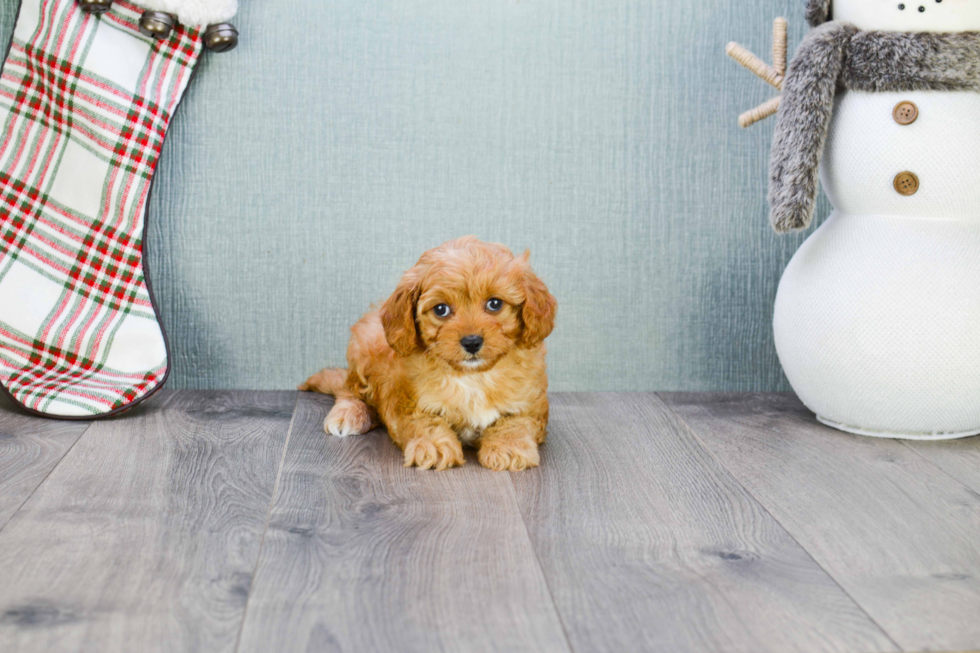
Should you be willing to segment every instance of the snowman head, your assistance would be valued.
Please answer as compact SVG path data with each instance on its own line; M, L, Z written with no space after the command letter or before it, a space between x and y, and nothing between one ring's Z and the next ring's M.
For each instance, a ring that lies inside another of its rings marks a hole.
M848 22L863 30L911 32L953 32L980 31L980 0L807 0L806 16L811 25L816 26L831 19Z

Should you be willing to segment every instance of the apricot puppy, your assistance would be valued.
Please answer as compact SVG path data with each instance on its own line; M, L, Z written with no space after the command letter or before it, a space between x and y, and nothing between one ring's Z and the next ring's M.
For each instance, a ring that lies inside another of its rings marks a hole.
M442 470L464 464L462 444L477 447L480 465L493 470L521 470L539 465L538 446L545 441L549 411L544 341L553 329L558 303L530 268L528 252L517 258L506 247L465 236L425 252L416 265L406 272L392 295L376 310L372 310L353 326L347 354L348 369L324 369L306 381L300 388L334 395L338 399L324 422L326 432L338 436L364 434L380 422L386 426L392 441L404 451L405 466Z

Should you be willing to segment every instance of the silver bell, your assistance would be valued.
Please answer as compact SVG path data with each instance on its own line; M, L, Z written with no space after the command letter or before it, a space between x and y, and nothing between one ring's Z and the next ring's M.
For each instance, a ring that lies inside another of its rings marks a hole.
M87 13L94 13L99 14L107 12L111 8L113 0L79 0L78 3L81 10Z
M170 13L151 11L147 11L142 14L139 25L139 29L142 34L146 36L158 39L165 39L169 37L176 24L176 17Z
M207 26L204 35L204 42L206 47L213 52L226 52L232 50L237 46L239 38L239 32L231 23L221 23Z

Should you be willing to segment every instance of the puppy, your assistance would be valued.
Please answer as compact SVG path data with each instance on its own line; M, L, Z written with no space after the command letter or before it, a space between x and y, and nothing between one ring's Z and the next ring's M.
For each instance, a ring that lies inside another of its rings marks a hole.
M416 265L406 272L392 295L376 310L372 310L353 326L347 354L348 369L323 369L298 388L334 395L338 399L323 424L327 433L339 436L363 434L382 422L394 443L403 450L405 466L441 470L464 464L462 444L477 447L479 464L491 470L521 470L539 465L538 446L545 441L549 411L544 341L553 329L558 303L529 266L529 253L516 257L506 247L465 236L425 252Z

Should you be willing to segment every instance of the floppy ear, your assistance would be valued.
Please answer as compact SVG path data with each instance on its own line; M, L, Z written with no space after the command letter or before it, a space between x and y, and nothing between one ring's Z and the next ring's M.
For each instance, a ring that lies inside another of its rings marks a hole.
M385 301L380 310L380 315L387 342L395 352L402 356L407 356L421 349L415 319L415 313L419 292L419 282L418 275L410 270L402 278L398 286L391 296Z
M524 281L525 300L522 309L522 319L524 326L520 345L525 348L531 348L541 343L553 331L557 310L557 300L550 293L545 285L533 272L527 264L528 252L523 257L525 262Z

